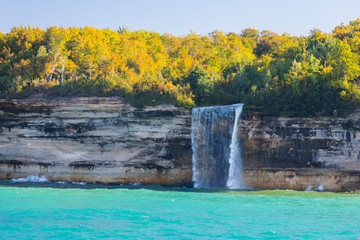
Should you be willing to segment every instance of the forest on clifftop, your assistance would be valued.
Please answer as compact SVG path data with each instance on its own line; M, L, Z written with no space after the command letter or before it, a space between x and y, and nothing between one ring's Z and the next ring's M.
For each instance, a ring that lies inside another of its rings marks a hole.
M176 36L149 31L130 31L124 26L117 31L89 27L79 28L50 27L45 30L34 27L15 27L6 34L0 33L0 98L20 98L36 92L46 92L49 97L75 95L106 96L117 95L124 96L136 107L166 103L187 107L230 104L242 102L247 108L283 116L341 116L347 114L360 105L360 19L338 26L330 33L324 33L316 29L312 30L308 36L292 36L285 34L279 35L270 31L259 31L255 29L245 29L237 33L225 33L216 31L204 36L192 32L185 36Z

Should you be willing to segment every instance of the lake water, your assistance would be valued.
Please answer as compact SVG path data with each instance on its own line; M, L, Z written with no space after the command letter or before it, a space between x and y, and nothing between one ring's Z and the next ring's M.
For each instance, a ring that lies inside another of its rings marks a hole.
M38 183L34 184L24 183L3 183L0 187L0 227L1 239L144 239L256 239L261 238L284 239L356 239L360 237L360 194L352 193L303 192L279 190L265 191L210 191L179 188L150 187L144 188L140 186L130 187L122 187L110 186L106 188L96 185L86 185Z

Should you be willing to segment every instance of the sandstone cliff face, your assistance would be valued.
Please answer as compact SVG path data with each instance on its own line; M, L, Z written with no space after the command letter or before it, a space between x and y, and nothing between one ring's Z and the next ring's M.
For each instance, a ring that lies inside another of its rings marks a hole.
M192 186L191 112L170 106L147 107L141 110L132 107L120 98L84 98L78 97L49 100L34 97L24 100L0 101L0 179L22 178L31 175L45 175L48 179L53 181L113 183L120 184L138 183L145 184L158 184L168 186ZM324 118L320 119L277 118L260 114L243 114L238 133L243 156L244 172L244 182L249 187L259 189L272 189L276 188L301 190L318 188L333 191L360 190L360 112L356 112L345 119Z
M171 106L148 107L141 110L132 107L120 98L87 98L76 97L51 100L38 99L14 100L10 101L0 100L0 179L8 179L24 177L37 174L47 176L50 181L75 181L126 184L132 183L153 184L176 186L191 186L191 155L191 117L189 111L181 110Z
M360 188L360 112L356 112L345 119L337 118L310 119L280 118L257 114L244 114L239 131L239 136L242 142L245 173L244 180L248 186L263 189L275 188L300 190L317 188L334 191L356 190Z

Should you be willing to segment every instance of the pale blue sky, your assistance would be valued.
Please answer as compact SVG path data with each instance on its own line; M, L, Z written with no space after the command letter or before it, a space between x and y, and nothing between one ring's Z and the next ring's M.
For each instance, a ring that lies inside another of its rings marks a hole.
M317 28L323 31L328 32L341 23L347 24L349 20L354 20L360 17L360 0L249 0L245 1L239 0L172 0L55 0L0 0L0 31L7 34L13 26L28 25L44 28L55 25L66 27L71 26L82 27L87 25L99 28L109 28L115 30L124 24L131 30L153 30L162 34L166 32L176 35L186 35L192 30L199 34L207 34L215 30L239 33L242 29L251 27L261 30L270 30L281 34L285 32L294 35L308 35L311 29Z

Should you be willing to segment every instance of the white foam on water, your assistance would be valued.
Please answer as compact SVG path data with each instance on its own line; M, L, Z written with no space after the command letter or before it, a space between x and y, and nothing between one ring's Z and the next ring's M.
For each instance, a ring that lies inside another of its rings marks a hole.
M321 185L314 189L314 190L319 191L324 191L324 188L322 184Z
M72 182L72 184L79 185L86 185L86 183L84 182Z
M14 183L28 183L26 182L33 183L39 183L50 182L47 178L46 176L40 175L41 176L37 175L31 175L25 178L11 179L10 181Z
M135 186L140 186L142 184L139 182L135 182L137 183L131 183L128 185Z
M306 191L312 191L312 189L313 191L312 186L308 186L305 190Z

